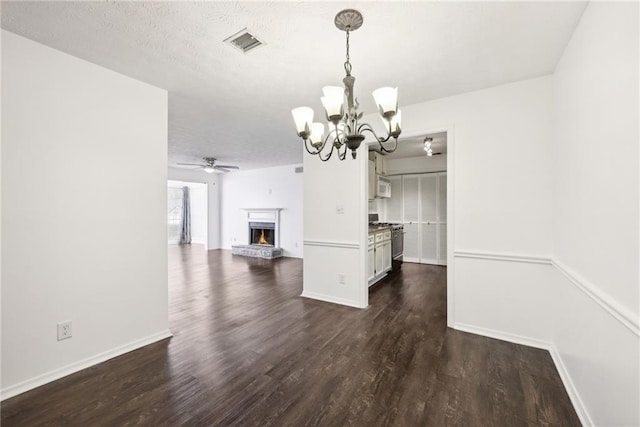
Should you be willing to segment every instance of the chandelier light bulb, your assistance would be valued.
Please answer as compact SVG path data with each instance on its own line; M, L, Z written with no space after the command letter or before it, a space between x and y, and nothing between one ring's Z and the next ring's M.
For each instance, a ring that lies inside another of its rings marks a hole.
M342 115L342 108L344 100L344 88L337 86L327 86L322 89L324 97L321 97L321 101L326 112L327 117L331 118L336 116L341 117Z
M317 145L321 144L324 136L324 124L322 123L314 122L316 123L312 123L311 129L311 133L309 137L310 141L311 141L312 145Z
M399 135L401 131L401 110L398 109L396 114L392 117L390 121L390 125L391 133Z
M292 113L296 127L297 133L301 136L311 131L311 126L313 121L314 111L309 107L304 106L292 109Z
M377 106L381 114L386 118L391 117L396 114L397 109L398 89L396 86L395 88L389 87L383 87L373 91L373 96Z

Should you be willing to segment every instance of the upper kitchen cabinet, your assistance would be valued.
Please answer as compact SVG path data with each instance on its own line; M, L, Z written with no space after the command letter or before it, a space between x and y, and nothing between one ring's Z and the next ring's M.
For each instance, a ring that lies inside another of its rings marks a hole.
M369 160L374 162L375 168L375 173L378 175L382 175L386 176L388 168L387 163L388 161L386 157L379 153L375 151L369 151Z
M373 160L369 160L368 163L368 199L371 200L375 199L376 191L376 180L375 163Z

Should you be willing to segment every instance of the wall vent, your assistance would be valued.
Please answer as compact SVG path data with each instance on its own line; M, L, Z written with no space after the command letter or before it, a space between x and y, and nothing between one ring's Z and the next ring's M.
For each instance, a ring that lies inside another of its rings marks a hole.
M303 168L301 165L300 167L296 167L294 171L296 172L294 173L303 173Z
M224 42L241 51L245 53L256 48L265 44L263 41L259 40L256 36L249 32L250 31L246 28L231 36L224 40Z

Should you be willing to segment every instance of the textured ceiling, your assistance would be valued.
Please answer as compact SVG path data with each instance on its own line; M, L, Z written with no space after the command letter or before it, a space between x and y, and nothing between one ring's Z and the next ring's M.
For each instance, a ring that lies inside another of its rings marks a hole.
M290 109L306 104L321 112L321 86L340 83L344 73L344 34L334 27L333 18L340 9L356 6L364 16L364 25L351 35L351 60L362 111L366 114L375 111L370 91L381 86L398 86L400 106L548 74L553 71L585 7L583 2L262 2L18 2L2 1L2 28L169 91L169 162L192 162L204 156L217 157L220 163L240 165L244 169L302 162L303 147L294 130ZM222 41L246 26L266 45L244 54Z

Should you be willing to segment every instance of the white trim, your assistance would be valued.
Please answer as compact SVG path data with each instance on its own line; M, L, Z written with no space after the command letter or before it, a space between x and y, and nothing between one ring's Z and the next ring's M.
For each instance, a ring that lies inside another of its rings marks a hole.
M172 333L168 329L117 347L87 358L37 376L13 385L3 388L0 393L0 400L5 400L43 385L98 364L153 343L159 341L172 337Z
M572 380L570 375L555 344L552 343L548 350L553 360L557 370L579 418L583 426L594 426L595 424L591 418L581 398L575 385Z
M350 249L358 249L362 246L359 243L347 242L321 241L317 240L304 240L304 245L312 246L327 247L343 248Z
M552 263L564 276L580 290L588 296L621 323L637 336L640 336L640 326L638 316L634 316L628 309L620 304L607 294L602 291L596 286L574 272L568 267L553 257Z
M547 350L553 344L547 341L539 340L524 336L495 330L458 322L453 325L453 329L474 334L527 346Z
M621 305L610 296L602 291L596 286L580 276L564 264L553 257L533 256L518 254L494 253L473 251L464 251L456 250L453 255L458 258L480 259L485 260L539 264L552 265L580 290L607 312L636 335L640 337L640 319L636 316L627 308Z
M283 210L283 208L242 208L240 209L249 212L278 212Z
M539 256L533 256L518 254L494 253L474 251L455 250L453 255L457 258L465 258L489 260L530 263L552 265L551 257Z
M572 403L581 422L585 426L590 426L594 425L583 403L559 352L553 343L541 340L534 339L520 335L508 333L461 323L454 323L453 328L457 330L500 340L528 346L545 350L549 352Z
M361 309L367 307L356 301L330 296L307 291L303 291L300 296L302 297L331 303L338 304Z

